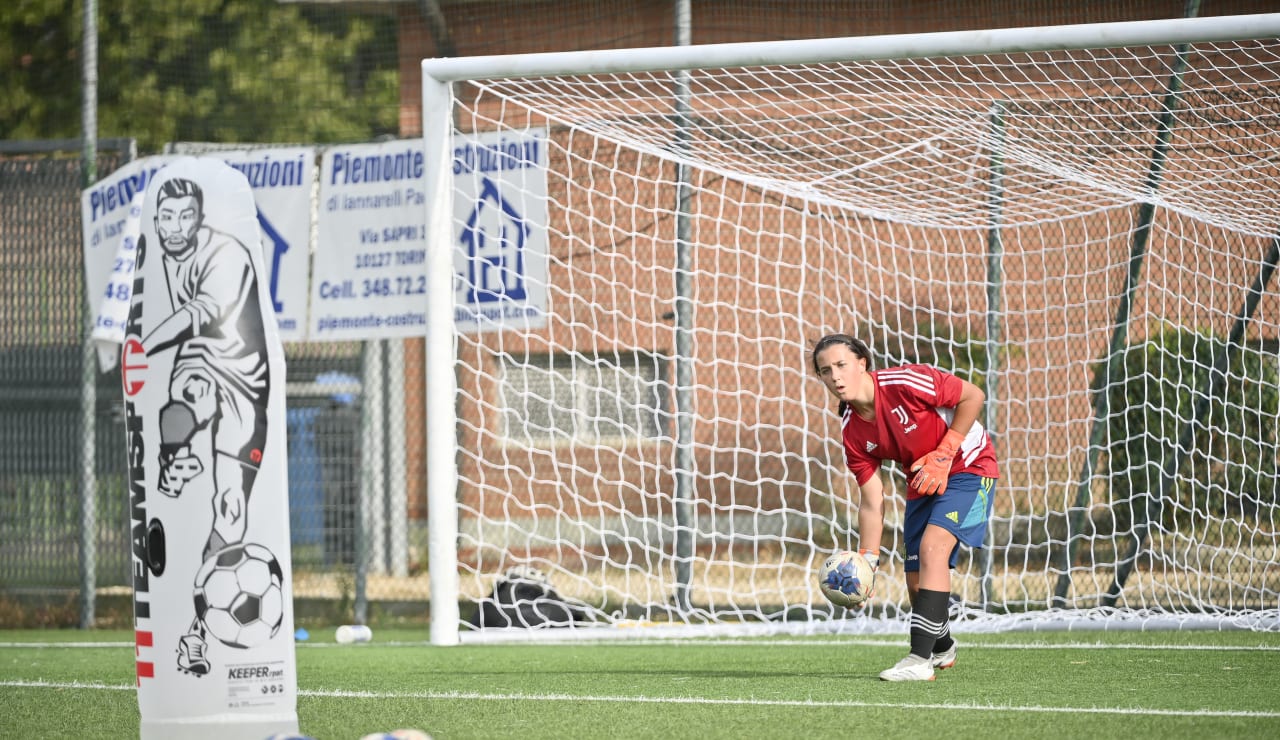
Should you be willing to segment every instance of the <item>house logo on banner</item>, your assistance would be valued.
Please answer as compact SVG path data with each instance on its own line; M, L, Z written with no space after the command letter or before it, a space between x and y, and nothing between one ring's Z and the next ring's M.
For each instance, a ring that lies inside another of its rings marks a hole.
M505 199L493 181L483 177L479 198L474 202L460 239L465 247L466 270L463 276L465 291L464 303L488 304L509 300L524 300L527 296L527 278L524 268L524 255L530 228L520 212Z
M454 223L463 225L458 235L460 249L455 252L456 289L455 322L461 331L494 331L515 326L522 329L539 328L545 324L547 281L546 197L547 189L547 151L545 130L532 130L499 136L475 137L455 142L453 168L455 186Z

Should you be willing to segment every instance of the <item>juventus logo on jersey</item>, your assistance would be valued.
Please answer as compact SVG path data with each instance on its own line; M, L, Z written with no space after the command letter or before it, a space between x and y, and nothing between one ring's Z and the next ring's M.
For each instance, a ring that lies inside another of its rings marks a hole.
M907 413L902 405L898 405L892 409L892 412L902 425L905 426L908 424L909 418Z

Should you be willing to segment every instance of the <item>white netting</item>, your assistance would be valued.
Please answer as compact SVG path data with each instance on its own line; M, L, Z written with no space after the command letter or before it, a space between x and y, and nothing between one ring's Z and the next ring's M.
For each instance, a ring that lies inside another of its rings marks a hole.
M482 601L508 566L533 565L601 622L789 622L788 630L839 617L815 588L813 570L832 549L856 545L855 492L843 467L833 403L811 372L809 348L825 332L852 331L873 343L879 366L920 359L956 372L986 387L1002 468L988 551L964 553L952 584L966 617L1003 616L1011 625L1043 618L1193 621L1208 616L1255 628L1275 629L1280 572L1280 504L1277 500L1278 308L1271 272L1280 225L1280 44L1271 40L1191 45L1181 62L1174 46L957 58L481 81L459 87L454 118L459 133L548 129L548 325L530 332L516 326L459 337L460 511L459 555L462 597ZM881 587L874 607L891 623L908 610L902 572L901 475L891 470ZM688 243L686 282L681 282L679 239ZM689 90L687 116L677 115L677 90ZM684 213L676 207L681 176L690 193Z

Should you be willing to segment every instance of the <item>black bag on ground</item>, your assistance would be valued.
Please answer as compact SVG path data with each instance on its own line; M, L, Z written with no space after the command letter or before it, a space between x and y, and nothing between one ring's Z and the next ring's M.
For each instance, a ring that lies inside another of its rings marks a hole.
M510 569L497 581L490 596L480 600L468 623L475 629L498 627L546 627L569 626L575 622L589 621L585 608L570 603L556 591L545 574L532 567L522 566Z

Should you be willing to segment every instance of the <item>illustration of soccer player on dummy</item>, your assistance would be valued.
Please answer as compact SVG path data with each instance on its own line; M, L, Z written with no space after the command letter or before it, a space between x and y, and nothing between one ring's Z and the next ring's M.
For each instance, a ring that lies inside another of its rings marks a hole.
M247 525L247 505L258 473L267 436L269 365L254 263L247 247L235 238L204 224L204 195L200 186L191 180L177 177L160 184L156 201L155 225L172 312L142 340L146 356L176 348L169 384L169 400L159 412L160 452L159 492L177 499L193 478L208 470L212 484L213 525L202 552L205 562L228 546L243 541ZM178 668L197 676L208 673L205 625L198 614L187 634L180 639ZM207 431L212 446L192 444L198 434Z

